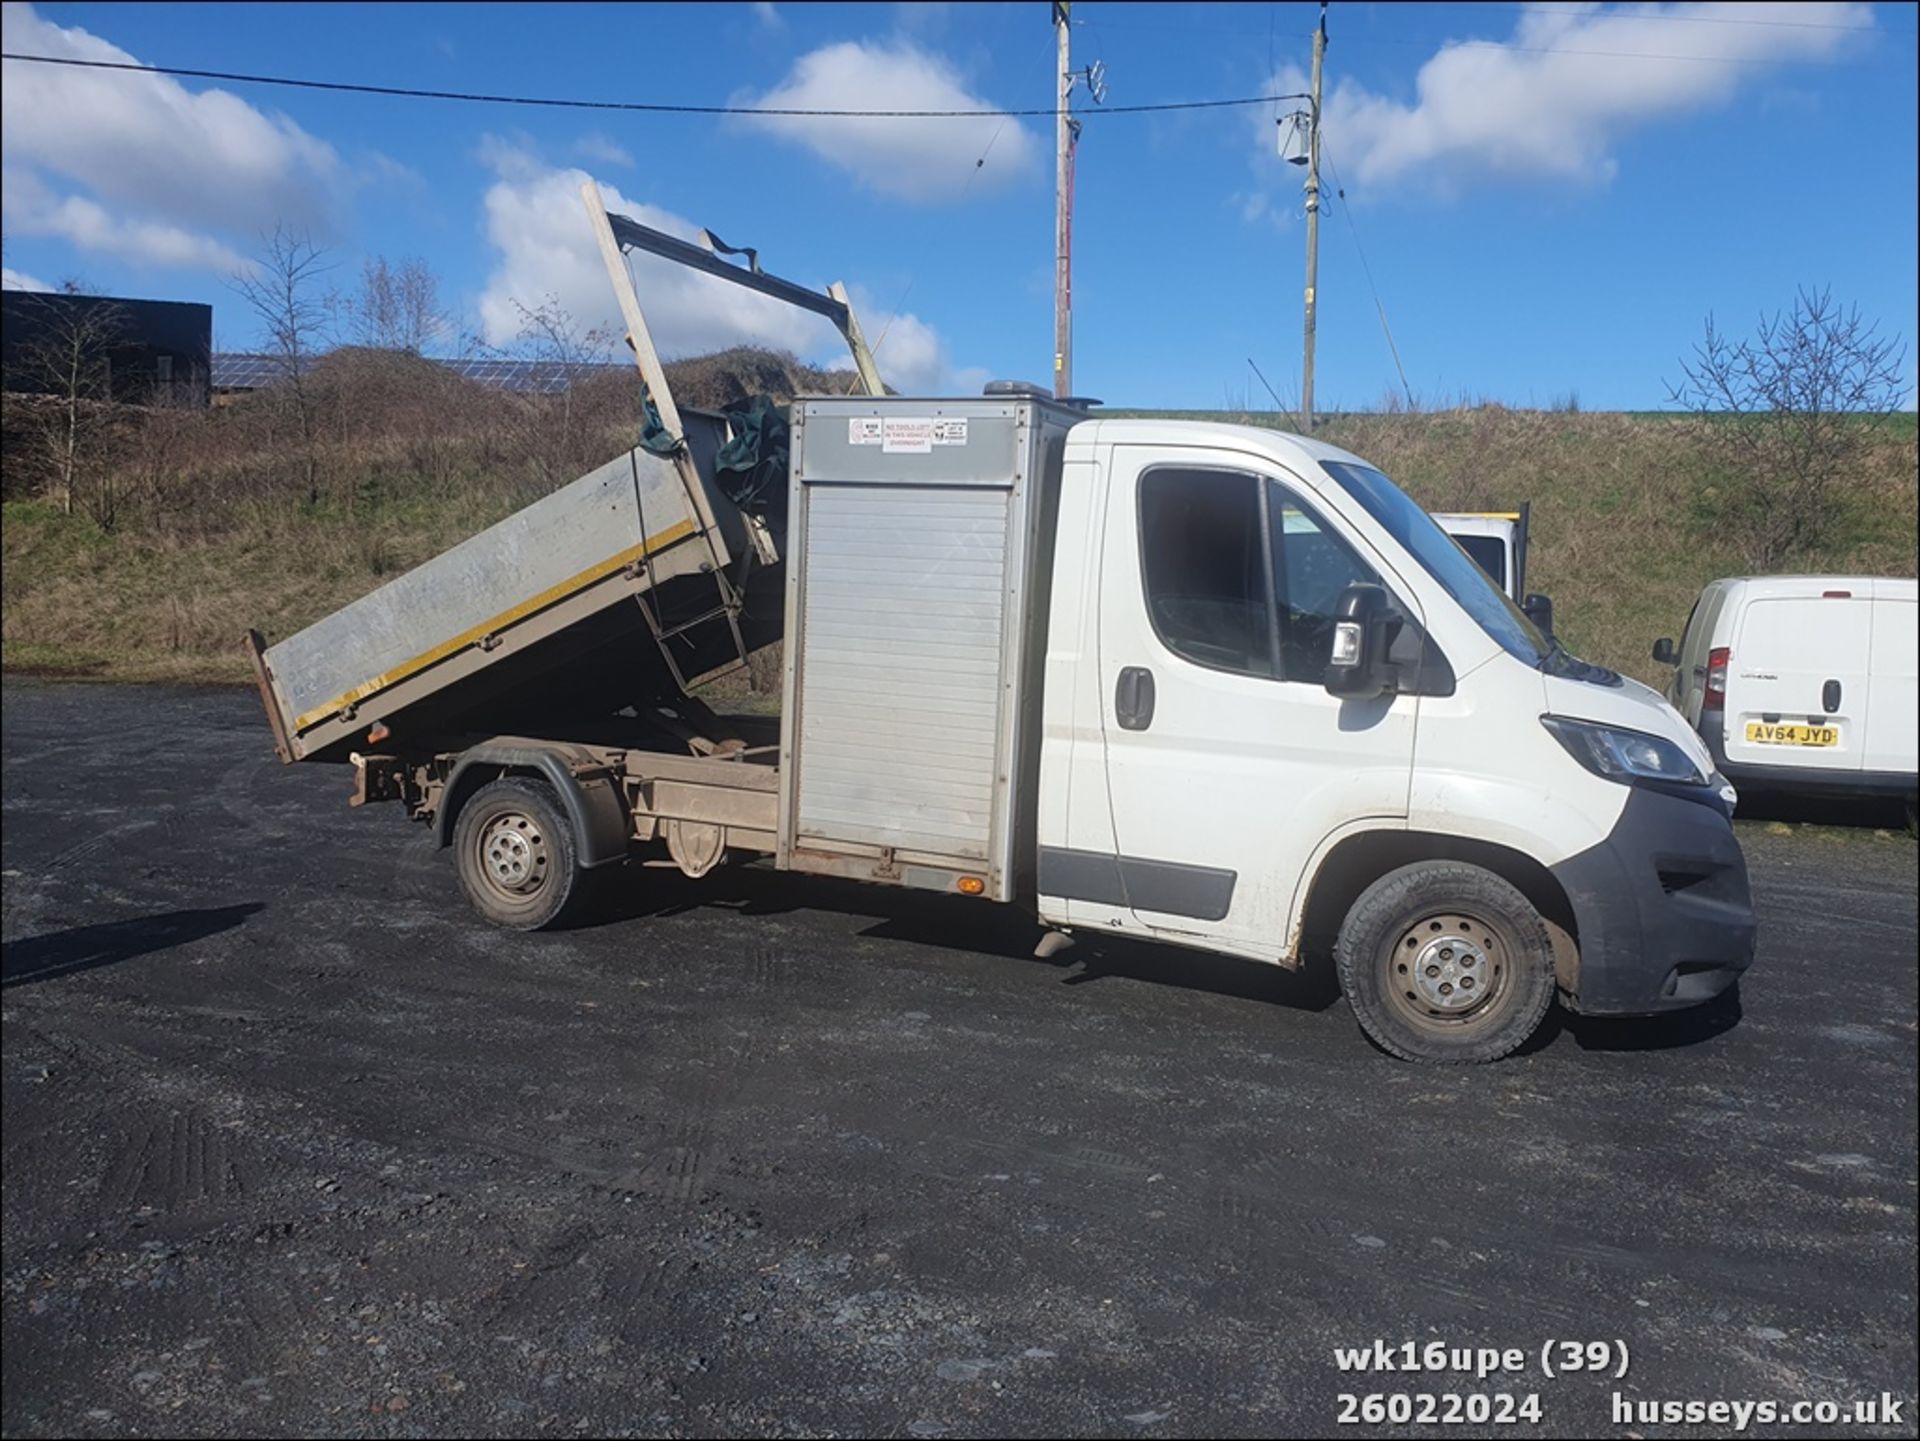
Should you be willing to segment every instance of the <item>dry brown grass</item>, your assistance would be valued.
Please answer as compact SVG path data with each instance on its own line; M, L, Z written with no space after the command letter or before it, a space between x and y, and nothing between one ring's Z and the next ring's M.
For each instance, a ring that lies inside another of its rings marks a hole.
M562 401L485 391L430 363L382 352L348 351L329 357L312 375L321 413L316 498L311 500L287 411L269 391L213 411L140 414L111 480L127 498L111 531L44 499L17 498L34 483L9 461L0 626L6 667L135 679L239 681L249 674L237 642L250 625L284 637L632 444L638 383L620 374L579 387ZM1739 568L1706 519L1711 490L1676 428L1659 417L1508 410L1493 406L1427 413L1336 416L1321 433L1378 464L1430 509L1507 509L1522 498L1533 502L1532 587L1552 593L1568 644L1591 657L1652 679L1650 641L1678 631L1701 584ZM1886 428L1845 496L1832 541L1806 567L1910 575L1915 569L1915 429L1910 422ZM842 392L848 380L765 351L736 351L669 365L676 393L686 405L713 408L754 390Z

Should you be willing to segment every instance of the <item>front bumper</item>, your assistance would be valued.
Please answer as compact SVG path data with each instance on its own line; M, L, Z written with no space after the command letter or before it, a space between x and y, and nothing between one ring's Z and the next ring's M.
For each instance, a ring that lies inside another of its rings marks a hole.
M1755 951L1756 920L1744 858L1727 818L1706 804L1635 787L1607 840L1551 868L1572 904L1580 954L1576 990L1565 998L1570 1007L1581 1014L1646 1015L1698 1005L1728 989L1750 965Z

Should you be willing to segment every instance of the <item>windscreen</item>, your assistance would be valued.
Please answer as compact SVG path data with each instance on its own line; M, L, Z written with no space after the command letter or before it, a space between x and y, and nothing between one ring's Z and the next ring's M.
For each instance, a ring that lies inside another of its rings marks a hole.
M1368 466L1347 462L1323 462L1323 468L1377 521L1504 650L1530 665L1538 665L1549 651L1549 643L1489 575L1423 510L1382 473Z

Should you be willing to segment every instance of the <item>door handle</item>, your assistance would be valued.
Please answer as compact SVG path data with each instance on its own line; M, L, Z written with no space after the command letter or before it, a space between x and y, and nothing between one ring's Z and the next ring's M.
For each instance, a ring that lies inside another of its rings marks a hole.
M1829 715L1838 713L1842 703L1842 689L1840 681L1836 679L1828 679L1824 684L1822 696L1823 711Z
M1121 668L1117 681L1115 699L1116 718L1121 728L1129 730L1144 730L1150 725L1154 710L1155 692L1153 674L1145 667L1130 666Z

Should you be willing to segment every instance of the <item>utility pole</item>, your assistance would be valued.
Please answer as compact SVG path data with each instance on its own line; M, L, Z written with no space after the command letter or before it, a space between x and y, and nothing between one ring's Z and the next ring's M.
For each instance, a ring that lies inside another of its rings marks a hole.
M1320 200L1320 137L1323 60L1327 41L1326 22L1327 2L1322 0L1318 27L1315 32L1312 64L1308 148L1308 172L1305 185L1306 235L1306 281L1304 295L1304 358L1302 378L1302 429L1310 435L1314 422L1314 384L1317 264Z
M1056 256L1054 394L1063 398L1071 393L1071 242L1074 124L1069 114L1069 102L1074 79L1070 70L1070 0L1054 0L1052 11L1057 36L1056 177Z

